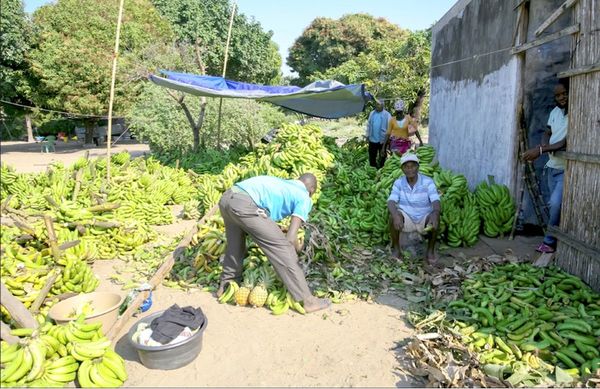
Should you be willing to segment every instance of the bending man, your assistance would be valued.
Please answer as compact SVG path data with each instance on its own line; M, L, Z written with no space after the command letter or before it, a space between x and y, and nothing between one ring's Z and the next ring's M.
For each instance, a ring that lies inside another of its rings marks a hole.
M234 280L240 283L243 269L243 259L246 253L246 235L250 235L265 254L286 287L296 301L302 301L306 311L311 312L326 308L330 305L329 300L316 298L310 291L304 274L298 263L298 252L302 249L297 237L298 230L303 222L307 220L312 204L310 197L316 192L317 180L313 174L308 173L303 175L297 180L286 180L269 176L259 176L250 178L236 184L222 195L219 204L220 211L225 223L227 247L223 263L223 271L217 297L222 294L228 281ZM276 222L291 215L291 222L286 236Z

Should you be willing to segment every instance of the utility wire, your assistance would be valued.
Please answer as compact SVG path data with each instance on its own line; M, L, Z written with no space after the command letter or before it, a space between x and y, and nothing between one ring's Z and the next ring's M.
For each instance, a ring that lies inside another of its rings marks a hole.
M32 110L38 110L48 112L61 114L75 118L79 117L82 118L90 118L107 119L108 116L80 114L72 113L63 111L53 110L31 106L21 104L3 100L0 99L0 103L9 105L16 106ZM112 119L119 119L122 117L116 117Z
M475 60L481 57L506 51L510 50L514 47L511 47L513 46L509 47L481 54L477 54L457 60L451 61L433 66L431 66L431 69L433 69L444 66L462 62L466 61Z

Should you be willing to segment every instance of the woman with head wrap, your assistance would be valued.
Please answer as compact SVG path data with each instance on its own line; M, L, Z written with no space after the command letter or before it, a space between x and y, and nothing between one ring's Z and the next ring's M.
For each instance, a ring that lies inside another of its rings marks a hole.
M410 135L416 135L419 141L419 146L423 145L421 137L418 131L418 124L415 119L409 115L405 115L405 105L403 100L399 99L394 103L394 117L389 121L385 141L385 145L384 147L394 153L402 155L408 150L409 150L412 144L410 140Z

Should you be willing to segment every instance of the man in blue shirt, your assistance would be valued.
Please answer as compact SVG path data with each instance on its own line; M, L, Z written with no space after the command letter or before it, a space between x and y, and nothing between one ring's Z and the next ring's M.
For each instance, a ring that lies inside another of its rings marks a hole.
M289 292L296 301L302 301L307 313L327 308L330 304L329 300L315 297L310 290L304 274L298 263L298 253L302 247L297 237L297 233L302 223L306 221L312 207L311 196L315 193L317 186L317 179L312 173L305 173L296 180L289 180L268 176L253 177L237 183L223 194L219 202L219 208L225 224L227 244L220 286L216 294L220 297L229 281L241 282L243 267L243 259L246 253L246 235L250 235L265 254ZM285 236L276 222L291 215L291 223Z
M435 263L435 243L439 224L440 206L440 197L434 182L432 179L419 173L419 161L417 156L407 152L401 159L401 168L404 175L394 182L391 193L388 199L388 208L390 215L390 232L392 243L392 256L400 259L401 239L408 235L416 235L430 233L426 256L428 263L432 265Z
M390 113L384 109L383 100L377 100L375 103L375 110L370 113L368 118L366 131L365 135L369 143L369 147L368 149L370 166L378 168L384 165L385 159L385 155L384 144L389 121L391 117Z

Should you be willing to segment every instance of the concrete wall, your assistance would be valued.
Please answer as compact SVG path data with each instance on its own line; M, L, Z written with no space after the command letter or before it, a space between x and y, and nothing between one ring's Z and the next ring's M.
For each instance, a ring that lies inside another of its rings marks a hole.
M448 14L434 26L432 48L431 94L430 107L430 141L438 151L439 160L443 167L465 174L472 188L492 174L498 182L513 188L515 179L513 163L516 135L516 90L517 60L510 53L517 14L513 11L514 0L471 0L458 2Z
M518 96L517 57L510 54L517 17L515 6L518 0L461 0L433 27L430 115L430 142L437 148L440 161L443 166L464 174L472 187L493 174L497 181L506 185L514 192L517 186L517 168L516 153L518 138L516 118ZM544 130L548 115L553 106L553 88L558 72L568 69L571 38L566 37L526 51L523 77L524 99L524 113L531 145L537 145ZM545 19L561 4L564 0L531 0L528 27L528 41L535 40L534 32ZM554 32L572 24L569 11L550 27L543 35ZM541 172L547 158L535 163L544 194L547 189ZM522 216L523 221L532 222L532 210L526 198L525 211Z

